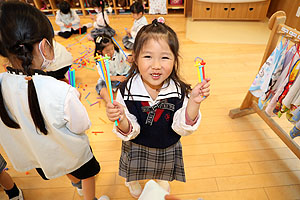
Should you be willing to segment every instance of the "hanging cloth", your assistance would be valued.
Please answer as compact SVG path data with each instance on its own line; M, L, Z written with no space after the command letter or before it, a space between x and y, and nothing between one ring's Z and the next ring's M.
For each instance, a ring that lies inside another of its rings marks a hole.
M264 95L265 95L266 91L268 90L270 81L273 73L278 63L278 62L283 54L282 53L286 48L285 46L285 49L281 38L281 40L280 42L277 46L267 60L263 65L260 70L255 79L250 87L249 91L256 97L260 97Z
M285 98L287 94L294 82L298 74L300 67L300 60L299 58L293 67L289 76L287 79L288 79L288 81L284 87L283 91L279 97L275 108L273 112L278 114L278 117L281 117L282 113L287 111L287 109L282 109L282 102L284 98Z
M272 89L272 98L271 98L269 103L266 107L265 112L270 116L274 116L274 115L273 111L276 106L278 98L282 93L284 89L284 86L287 84L288 80L288 76L292 68L296 62L300 57L299 52L295 46L294 46L290 49L289 53L293 54L294 51L296 51L291 60L286 66L284 63L284 67L283 71L275 84ZM288 58L287 55L286 58ZM286 61L285 63L287 63ZM290 58L290 55L289 56Z

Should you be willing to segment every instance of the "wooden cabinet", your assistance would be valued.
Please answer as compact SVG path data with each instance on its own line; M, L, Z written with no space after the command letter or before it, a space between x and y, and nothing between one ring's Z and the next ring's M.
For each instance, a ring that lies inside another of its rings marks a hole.
M263 20L266 16L270 2L270 0L260 1L262 2L248 3L218 3L202 0L193 0L192 15L193 20L201 19L205 19L236 20Z
M55 16L57 9L58 11L57 5L59 1L60 0L33 0L34 5L43 12L48 13L54 14ZM90 10L94 10L93 9L89 4L90 0L67 0L65 1L72 2L76 2L75 4L73 3L71 8L80 11L84 16L88 14ZM123 7L118 4L117 0L109 0L112 10L114 14L129 13L130 5L135 1L133 0L126 0L126 4ZM168 13L173 14L180 14L185 15L186 0L183 0L183 3L180 5L172 5L170 4L170 0L166 0L166 2ZM149 10L149 1L147 0L143 0L144 6L145 6L146 14Z
M248 6L245 4L230 4L230 12L228 18L233 20L236 19L245 19L247 15Z
M230 4L228 3L221 3L219 4L212 4L212 7L211 18L217 19L221 19L226 18L228 17L230 8Z
M194 1L193 4L192 18L199 19L206 19L211 18L211 16L212 4L210 3L203 3L198 1Z
M248 4L247 17L249 19L262 19L266 16L270 2L264 2L260 3L250 3Z

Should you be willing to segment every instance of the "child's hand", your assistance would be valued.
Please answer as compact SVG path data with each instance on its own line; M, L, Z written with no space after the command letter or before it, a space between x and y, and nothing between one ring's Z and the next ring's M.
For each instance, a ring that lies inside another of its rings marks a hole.
M206 78L202 83L198 83L192 90L190 96L190 100L191 100L195 103L200 104L204 99L210 95L210 85L209 81L211 80L210 78Z
M127 58L127 62L132 63L133 63L133 56L132 55L128 55Z
M95 21L95 16L90 13L89 15L92 20Z
M121 82L125 81L126 80L126 76L118 76L118 81Z
M110 102L107 103L106 108L106 113L109 120L113 122L119 119L120 119L121 122L124 118L124 110L123 106L119 103L115 101L114 100L113 104Z

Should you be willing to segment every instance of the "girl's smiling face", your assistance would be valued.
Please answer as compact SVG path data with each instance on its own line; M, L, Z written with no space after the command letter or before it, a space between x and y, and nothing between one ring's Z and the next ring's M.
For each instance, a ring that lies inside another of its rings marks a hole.
M140 52L136 63L138 67L141 76L147 90L150 88L156 90L161 88L165 80L169 77L172 72L174 65L174 56L168 44L165 40L161 39L157 40L151 39L145 43L142 48Z
M110 60L114 54L115 48L114 50L114 45L111 43L109 44L102 50L101 55L105 56L106 55L110 57Z

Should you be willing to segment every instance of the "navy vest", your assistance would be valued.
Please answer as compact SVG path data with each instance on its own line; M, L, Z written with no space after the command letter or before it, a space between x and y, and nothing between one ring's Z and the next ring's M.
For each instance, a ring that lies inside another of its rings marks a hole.
M120 87L120 91L122 95L125 103L130 113L136 116L138 122L140 126L140 134L135 138L131 140L133 142L137 144L143 145L147 147L156 148L166 148L178 142L181 136L176 133L172 128L174 114L177 110L181 108L183 104L183 100L177 97L174 97L162 100L158 103L150 107L148 101L141 101L125 100L124 97L124 93L126 84L122 84ZM183 99L185 94L182 94Z

